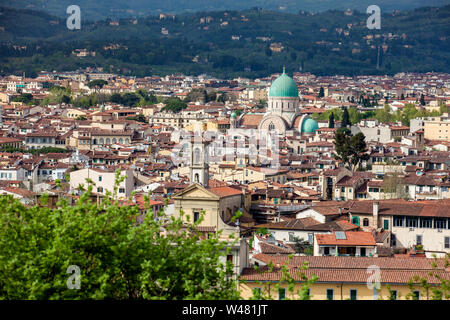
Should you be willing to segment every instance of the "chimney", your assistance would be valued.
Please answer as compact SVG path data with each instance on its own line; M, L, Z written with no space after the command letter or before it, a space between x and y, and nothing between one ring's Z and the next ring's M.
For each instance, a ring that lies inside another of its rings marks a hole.
M373 204L373 227L377 229L378 227L378 219L379 207L379 203L378 201L374 201Z

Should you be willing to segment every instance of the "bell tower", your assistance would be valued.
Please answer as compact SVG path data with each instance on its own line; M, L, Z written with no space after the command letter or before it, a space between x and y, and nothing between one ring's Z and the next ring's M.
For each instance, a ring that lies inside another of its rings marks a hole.
M209 142L201 138L200 139L192 138L190 145L190 183L197 183L201 185L206 188L208 188L209 182Z

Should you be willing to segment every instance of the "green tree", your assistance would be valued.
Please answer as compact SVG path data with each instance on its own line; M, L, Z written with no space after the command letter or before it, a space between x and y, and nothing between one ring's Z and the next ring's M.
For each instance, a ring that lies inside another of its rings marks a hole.
M375 112L375 119L377 119L380 123L384 123L388 122L392 120L391 117L390 109L389 105L386 104L383 109L377 109Z
M160 110L165 111L170 111L175 113L179 112L184 109L187 108L187 104L179 99L178 97L171 97L173 98L169 98L165 101L166 105Z
M319 97L321 98L324 97L324 89L321 85L318 96Z
M334 128L335 126L334 118L334 114L332 112L329 117L329 128Z
M423 106L427 105L426 104L425 99L423 94L421 94L420 99L420 104Z
M224 263L224 256L229 252L230 244L219 239L220 234L210 234L206 240L195 230L204 217L192 224L183 223L182 218L166 217L162 211L154 213L147 204L142 221L136 220L140 215L138 207L119 205L115 197L119 183L125 178L117 171L115 189L100 204L90 200L94 182L88 181L88 186L73 206L62 198L54 209L47 206L48 197L42 197L40 206L25 206L10 196L0 196L0 285L0 299L177 299L238 299L239 295L235 281L229 276L233 269L230 263ZM80 290L70 290L67 284L71 275L67 273L69 266L78 266L80 271Z
M416 275L408 281L408 285L410 292L406 295L406 299L418 300L414 292L415 290L421 291L428 301L431 297L432 300L450 300L450 281L445 270L450 267L450 254L447 253L444 258L439 259L434 255L432 263L431 261L432 271L428 272L428 277L426 276L420 277ZM435 281L430 281L433 279Z
M335 147L335 158L342 161L344 165L348 166L350 170L355 171L360 168L362 161L367 160L369 157L367 153L367 147L364 134L360 132L353 136L351 136L341 131L337 131L335 135L335 139L334 143Z
M100 79L95 79L97 80L93 80L88 83L88 86L91 90L93 88L97 91L99 90L108 83L107 81Z
M349 116L348 109L345 107L344 106L343 112L341 126L342 127L347 128L345 127L351 126L351 124Z

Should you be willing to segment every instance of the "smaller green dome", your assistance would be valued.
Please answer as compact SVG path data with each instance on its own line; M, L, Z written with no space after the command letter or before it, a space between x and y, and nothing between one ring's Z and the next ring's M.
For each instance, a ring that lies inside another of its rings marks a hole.
M237 116L236 112L234 112L236 111L232 112L231 117L232 118L236 118Z
M298 97L298 89L297 85L293 79L286 74L283 69L283 74L276 79L272 84L269 90L269 96L272 97Z
M319 128L318 123L314 120L310 118L308 118L304 120L302 124L301 131L303 133L313 133Z

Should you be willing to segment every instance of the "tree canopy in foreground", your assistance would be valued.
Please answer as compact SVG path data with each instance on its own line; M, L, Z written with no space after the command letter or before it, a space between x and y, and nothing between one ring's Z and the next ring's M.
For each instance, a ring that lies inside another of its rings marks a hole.
M232 265L220 257L227 254L227 245L212 233L208 239L201 239L200 234L195 232L195 223L187 228L180 218L166 218L162 212L154 213L149 209L139 224L136 219L139 215L137 206L121 206L113 200L106 200L100 205L90 200L91 185L73 206L60 199L57 208L51 209L46 206L25 207L18 201L9 196L0 196L0 299L214 299L239 299L235 280L231 279ZM78 266L80 271L80 289L68 289L68 283L77 284L70 266Z

